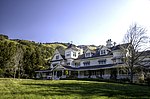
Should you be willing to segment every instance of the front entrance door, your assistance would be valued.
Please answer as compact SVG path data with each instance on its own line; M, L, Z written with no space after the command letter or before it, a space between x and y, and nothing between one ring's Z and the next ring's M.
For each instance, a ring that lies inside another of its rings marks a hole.
M61 77L62 75L62 71L57 71L57 77Z

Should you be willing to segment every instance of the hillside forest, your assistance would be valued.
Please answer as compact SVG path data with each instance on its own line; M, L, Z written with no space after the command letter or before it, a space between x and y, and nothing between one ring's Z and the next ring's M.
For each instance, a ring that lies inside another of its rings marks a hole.
M20 78L34 78L35 76L35 72L36 70L40 70L49 69L50 67L50 60L56 48L65 49L68 43L57 43L59 42L51 43L38 43L33 41L14 39L8 39L10 38L6 35L0 34L0 77Z

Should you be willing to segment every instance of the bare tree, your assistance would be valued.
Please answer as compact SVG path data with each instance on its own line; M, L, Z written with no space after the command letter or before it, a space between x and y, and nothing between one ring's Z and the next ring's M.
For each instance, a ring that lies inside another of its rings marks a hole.
M131 25L129 29L125 35L123 41L126 45L127 46L122 46L123 52L127 53L126 54L124 60L125 58L125 63L129 71L129 74L131 83L133 83L133 79L135 71L135 67L136 68L143 65L141 64L142 60L146 57L145 51L149 48L146 46L148 42L148 36L146 34L147 30L144 28L139 26L135 23L136 24Z
M20 73L22 62L21 62L23 58L23 51L20 45L17 45L17 48L16 53L13 58L15 64L14 71L14 78L16 78L16 72L18 69L18 77L20 80Z

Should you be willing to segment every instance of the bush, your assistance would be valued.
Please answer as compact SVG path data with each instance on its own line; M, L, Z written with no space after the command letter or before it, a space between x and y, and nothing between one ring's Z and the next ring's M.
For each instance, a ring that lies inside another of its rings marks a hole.
M120 78L122 79L118 79L118 83L119 82L123 83L130 82L130 79L128 78Z
M4 77L4 72L0 67L0 77Z
M144 83L144 74L140 74L139 79L138 77L139 83Z
M146 82L150 87L150 72L149 75L148 73L145 80Z

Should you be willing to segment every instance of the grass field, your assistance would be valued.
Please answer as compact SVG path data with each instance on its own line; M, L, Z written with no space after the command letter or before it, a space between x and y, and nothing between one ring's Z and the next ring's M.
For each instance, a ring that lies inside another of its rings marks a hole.
M105 82L87 81L67 80L28 80L6 79L2 79L1 77L0 82L0 99L82 99L80 98L87 99L106 99L111 98L109 99L136 98L134 99L141 98L150 98L150 87L145 86L131 85L127 84L109 83Z

